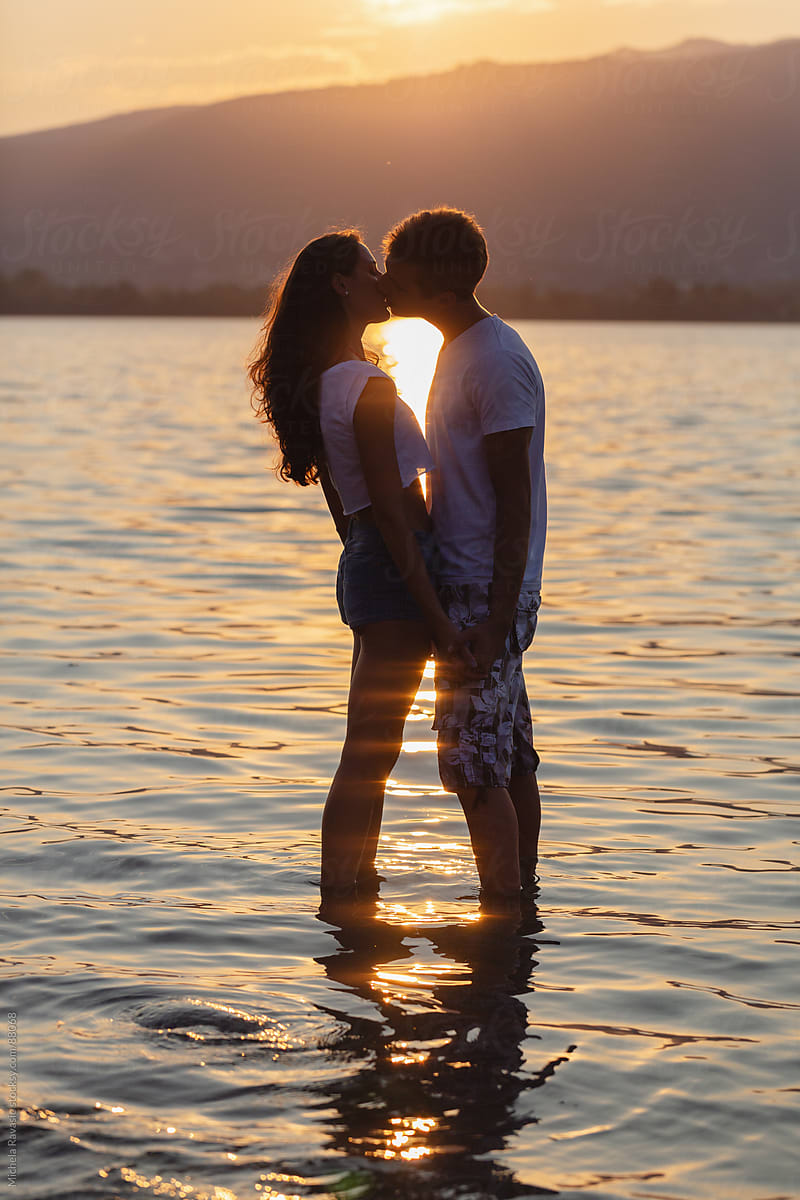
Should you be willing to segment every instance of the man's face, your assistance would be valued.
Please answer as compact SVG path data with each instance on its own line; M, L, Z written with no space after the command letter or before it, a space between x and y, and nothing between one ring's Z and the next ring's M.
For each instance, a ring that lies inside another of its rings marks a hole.
M417 267L408 263L394 261L390 256L385 262L385 272L380 281L380 286L387 303L394 316L415 317L427 317L435 307L436 300L423 292L418 278L419 272Z

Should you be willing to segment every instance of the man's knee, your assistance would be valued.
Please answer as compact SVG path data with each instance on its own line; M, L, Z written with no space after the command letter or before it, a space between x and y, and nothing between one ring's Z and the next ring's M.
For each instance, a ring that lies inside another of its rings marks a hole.
M508 789L503 787L489 786L477 786L459 790L457 794L460 802L465 812L478 809L489 808L499 800L507 799L509 795Z

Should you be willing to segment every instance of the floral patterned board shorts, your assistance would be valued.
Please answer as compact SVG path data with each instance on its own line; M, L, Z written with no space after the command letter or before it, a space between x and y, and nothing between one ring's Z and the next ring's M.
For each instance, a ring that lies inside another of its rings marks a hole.
M452 685L436 666L435 727L438 733L439 772L444 790L456 792L475 787L507 787L512 773L523 774L535 773L540 759L533 746L531 713L522 668L522 655L534 638L541 598L538 590L522 589L514 622L507 639L503 656L493 663L486 679L476 684ZM458 629L485 621L489 613L489 584L443 584L439 589L440 602Z

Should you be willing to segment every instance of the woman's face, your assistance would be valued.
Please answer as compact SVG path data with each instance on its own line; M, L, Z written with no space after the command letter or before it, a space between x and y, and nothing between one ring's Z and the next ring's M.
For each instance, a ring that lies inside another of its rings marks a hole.
M349 316L355 321L367 324L386 321L390 315L385 299L379 287L381 275L374 257L365 245L359 244L357 264L351 275L338 277L343 280L348 294L342 297Z

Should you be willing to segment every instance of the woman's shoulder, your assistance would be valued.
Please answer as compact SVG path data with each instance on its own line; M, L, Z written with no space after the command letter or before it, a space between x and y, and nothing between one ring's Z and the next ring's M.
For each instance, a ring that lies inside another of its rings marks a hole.
M380 378L393 382L391 376L381 368L370 362L358 359L346 359L336 364L322 373L321 379L345 377L358 378Z
M325 371L320 378L320 416L324 430L342 426L350 430L356 407L361 397L373 386L390 384L394 390L394 382L390 375L372 363L354 359L341 361Z

